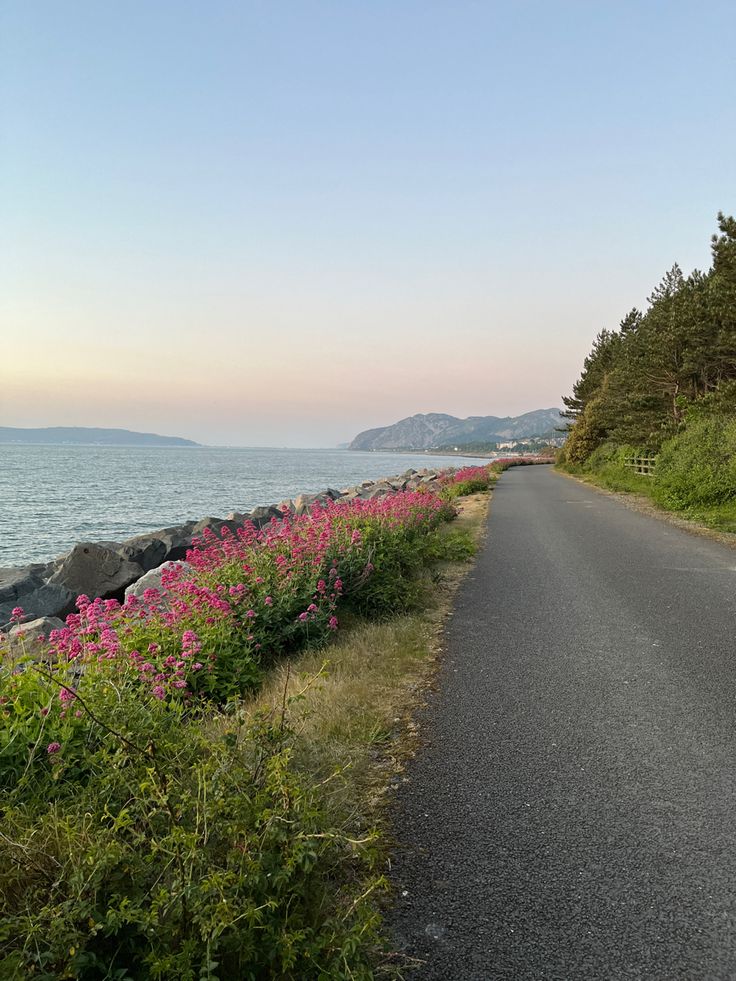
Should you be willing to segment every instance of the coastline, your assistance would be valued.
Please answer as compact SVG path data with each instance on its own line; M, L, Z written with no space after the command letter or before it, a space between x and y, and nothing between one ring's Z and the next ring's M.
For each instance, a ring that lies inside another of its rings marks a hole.
M194 542L209 534L220 536L225 528L232 533L249 522L257 530L290 514L299 515L308 511L312 506L337 500L368 500L402 490L414 490L436 481L443 472L450 473L454 468L431 469L425 468L420 471L410 469L399 475L370 480L338 490L329 487L318 493L303 493L270 505L259 506L248 512L231 511L224 518L210 516L147 532L119 541L82 541L74 545L71 550L50 561L0 567L0 633L11 630L12 610L19 607L24 611L24 624L41 620L59 622L76 608L76 597L81 594L95 597L121 599L132 589L145 589L148 583L154 584L157 572L170 563L182 562ZM57 625L46 622L38 627L43 632Z

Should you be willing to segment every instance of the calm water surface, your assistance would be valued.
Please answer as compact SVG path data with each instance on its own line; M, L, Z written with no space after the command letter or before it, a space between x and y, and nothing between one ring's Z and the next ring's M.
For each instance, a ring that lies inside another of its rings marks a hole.
M247 511L258 505L273 504L302 492L317 492L329 486L339 489L366 480L399 473L411 467L459 465L464 458L413 454L375 453L339 450L304 450L249 448L164 448L4 445L0 446L0 567L51 559L69 550L75 543L85 540L118 540L161 527L211 515L222 516L233 510Z

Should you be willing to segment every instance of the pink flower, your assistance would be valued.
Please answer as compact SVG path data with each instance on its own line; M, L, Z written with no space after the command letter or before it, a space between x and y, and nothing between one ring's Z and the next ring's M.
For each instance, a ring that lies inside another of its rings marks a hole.
M337 617L333 615L328 621L328 625L331 630L338 630L338 621Z
M66 688L62 688L59 692L59 698L62 703L65 704L75 700L76 696L73 692Z
M269 607L273 605L273 600L271 596L266 596L264 599L264 604Z
M50 755L54 754L60 751L61 747L61 744L57 742L51 742L47 747L47 753Z
M154 697L160 700L164 700L166 692L164 688L160 685L157 685L152 688L152 693Z
M25 612L23 608L19 606L16 607L11 610L11 621L18 623L20 623L25 616Z
M307 612L304 612L300 614L298 619L303 622L307 621L309 616Z

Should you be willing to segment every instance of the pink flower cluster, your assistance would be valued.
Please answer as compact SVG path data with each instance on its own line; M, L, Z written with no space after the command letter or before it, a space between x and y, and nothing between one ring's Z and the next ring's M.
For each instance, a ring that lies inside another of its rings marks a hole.
M78 613L68 616L65 628L50 633L51 655L59 665L78 664L77 683L87 684L87 674L120 674L138 681L154 698L187 697L199 693L221 699L240 689L257 668L306 640L325 636L338 628L336 608L342 596L358 590L373 573L374 542L379 531L399 530L403 535L422 534L452 514L452 507L432 493L397 492L381 498L316 504L308 514L275 519L259 532L250 521L234 533L225 527L220 538L207 530L186 556L191 569L173 566L162 573L162 590L148 589L141 598L130 597L125 603L79 596ZM62 700L64 711L74 698L68 691Z

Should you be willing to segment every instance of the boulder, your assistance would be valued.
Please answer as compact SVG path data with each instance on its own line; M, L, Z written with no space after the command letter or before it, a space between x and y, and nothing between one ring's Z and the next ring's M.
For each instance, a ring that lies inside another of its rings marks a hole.
M372 485L361 492L359 496L365 500L370 500L393 493L394 489L389 483L380 482Z
M324 491L324 496L334 501L342 497L343 493L340 491L329 487Z
M64 628L64 621L56 617L44 616L12 627L7 635L7 643L11 654L17 655L22 653L32 654L37 650L40 654L44 648L44 642L48 637L51 631Z
M45 581L44 576L51 566L36 564L28 567L0 569L0 624L10 623L13 608L21 606L26 614L26 619L47 616L61 616L73 610L75 596L69 588L62 583Z
M180 559L175 561L167 561L157 568L149 571L126 588L125 595L126 600L132 596L141 597L147 589L153 588L158 590L162 598L161 606L166 607L166 590L162 585L162 577L165 572L173 568L180 568L183 575L193 567L187 562Z
M251 512L250 519L257 528L261 528L268 524L273 518L280 519L284 516L277 508L272 506L264 507L258 506Z
M49 580L49 585L58 585L70 591L74 597L84 593L91 598L121 595L126 586L140 578L144 570L139 564L126 560L115 550L90 542L76 545L69 554L62 558L56 570Z
M135 563L141 567L144 572L154 568L165 560L167 552L166 544L159 538L148 536L141 536L137 538L126 540L120 543L102 541L96 544L117 552L124 560Z
M222 529L226 527L233 533L240 524L235 520L227 518L206 517L194 523L192 530L192 538L197 537L201 537L205 531L211 531L219 540L222 536Z
M301 515L307 513L314 503L318 502L318 495L312 494L299 494L294 500L294 507L297 515Z
M225 520L239 527L243 526L250 518L250 513L246 512L245 513L233 511L227 515Z
M176 560L185 558L186 552L191 545L192 532L195 522L190 521L180 525L165 528L131 538L122 543L123 547L139 548L143 549L150 548L160 554L160 550L152 542L163 542L164 552L160 561ZM129 561L136 561L134 558Z

